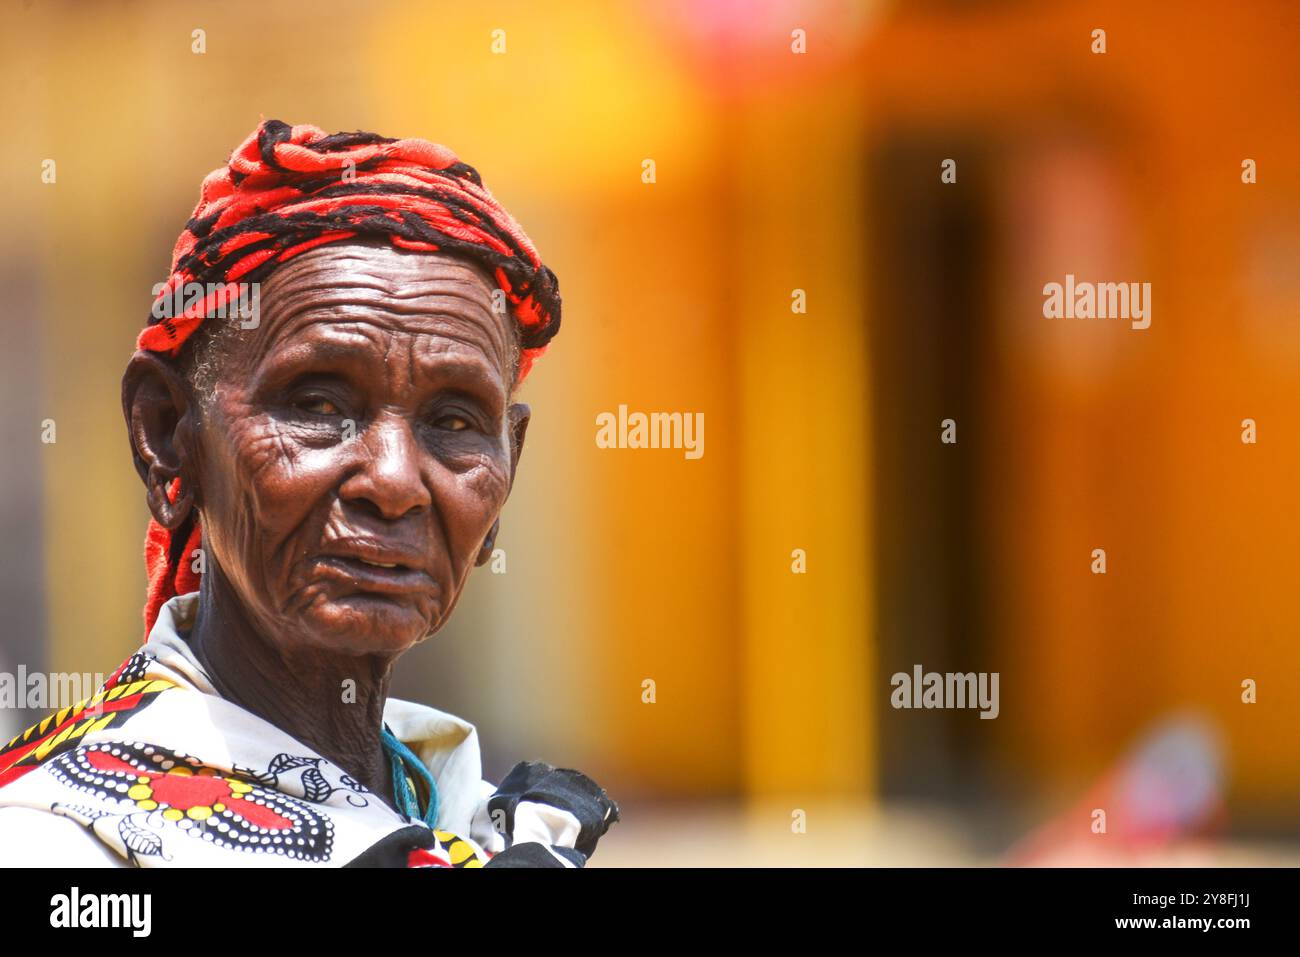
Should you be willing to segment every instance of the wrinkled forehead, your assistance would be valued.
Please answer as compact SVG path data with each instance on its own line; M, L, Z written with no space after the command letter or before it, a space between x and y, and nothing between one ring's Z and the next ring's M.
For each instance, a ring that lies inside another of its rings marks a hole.
M340 349L371 350L379 354L396 347L428 357L447 356L463 363L479 362L494 371L508 391L513 383L519 348L514 323L504 309L497 287L479 263L444 253L408 252L378 241L323 246L300 255L277 268L260 286L257 325L243 338L241 364L246 370L307 344L331 344Z

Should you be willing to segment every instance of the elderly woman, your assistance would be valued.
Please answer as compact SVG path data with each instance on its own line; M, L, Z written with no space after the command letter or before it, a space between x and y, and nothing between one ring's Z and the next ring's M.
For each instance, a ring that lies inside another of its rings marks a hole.
M473 170L442 145L266 121L232 154L229 164L208 176L123 379L123 405L132 452L148 501L146 640L91 699L50 716L0 750L0 861L6 864L505 866L581 866L619 812L600 787L579 772L521 762L497 788L482 780L476 731L455 716L387 697L394 662L403 652L437 632L450 616L472 569L490 558L524 443L530 409L512 398L560 324L557 279Z

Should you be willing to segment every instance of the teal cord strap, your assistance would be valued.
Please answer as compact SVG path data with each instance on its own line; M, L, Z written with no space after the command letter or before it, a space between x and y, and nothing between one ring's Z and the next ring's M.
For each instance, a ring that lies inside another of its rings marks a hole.
M381 730L381 743L389 757L392 769L394 794L399 810L408 817L421 820L431 828L436 826L439 808L439 798L436 784L430 772L419 758L384 726ZM421 813L418 797L407 776L417 776L425 783L429 794L429 805Z

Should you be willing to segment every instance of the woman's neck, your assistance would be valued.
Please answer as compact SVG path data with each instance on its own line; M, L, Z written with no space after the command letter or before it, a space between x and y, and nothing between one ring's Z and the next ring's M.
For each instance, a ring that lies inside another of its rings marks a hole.
M264 636L246 614L232 587L212 561L202 578L195 623L186 639L220 695L267 721L337 765L391 806L395 806L390 766L379 737L392 662L375 656L345 656L314 648L303 649L289 655Z

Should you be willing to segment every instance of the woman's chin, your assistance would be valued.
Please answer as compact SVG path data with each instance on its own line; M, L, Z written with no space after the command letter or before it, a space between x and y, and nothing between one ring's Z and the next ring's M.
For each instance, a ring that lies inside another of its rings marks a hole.
M358 655L382 653L399 654L427 637L435 628L441 617L440 603L432 599L418 600L408 596L398 597L359 592L318 603L307 611L303 623L304 629L316 643L340 651L350 651Z

